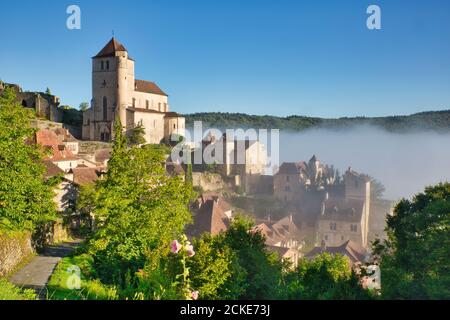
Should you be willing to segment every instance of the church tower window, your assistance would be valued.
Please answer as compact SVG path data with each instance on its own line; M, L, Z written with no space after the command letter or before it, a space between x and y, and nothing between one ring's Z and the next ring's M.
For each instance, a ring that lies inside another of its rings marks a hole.
M107 99L104 95L103 100L103 120L105 120L106 122L107 118Z

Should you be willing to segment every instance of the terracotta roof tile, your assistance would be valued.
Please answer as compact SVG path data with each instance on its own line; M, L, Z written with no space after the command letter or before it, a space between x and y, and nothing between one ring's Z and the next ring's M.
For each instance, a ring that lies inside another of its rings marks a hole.
M113 37L105 46L94 58L105 57L115 56L115 53L118 51L127 51L125 47Z
M135 80L135 90L139 92L149 93L154 94L166 96L168 95L164 92L153 82L142 80Z

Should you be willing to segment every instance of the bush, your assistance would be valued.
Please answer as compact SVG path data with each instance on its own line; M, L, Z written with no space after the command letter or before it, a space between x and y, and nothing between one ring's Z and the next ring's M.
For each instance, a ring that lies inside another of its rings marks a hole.
M8 282L5 278L0 278L0 300L36 300L36 295L34 291L35 290L27 289L21 289Z

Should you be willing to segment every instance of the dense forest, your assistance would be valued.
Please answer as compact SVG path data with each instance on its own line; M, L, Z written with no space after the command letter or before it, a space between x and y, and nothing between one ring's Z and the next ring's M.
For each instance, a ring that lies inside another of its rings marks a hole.
M310 117L294 115L286 117L281 117L266 115L250 115L242 113L225 113L219 112L197 113L189 114L185 115L187 126L192 126L194 121L203 121L203 123L220 129L227 128L255 128L280 129L298 131L314 128L326 128L333 129L346 128L354 126L369 125L379 127L391 132L405 132L419 130L432 130L440 132L446 132L450 131L450 110L438 111L423 112L405 116L372 117L346 117L333 119L327 118Z

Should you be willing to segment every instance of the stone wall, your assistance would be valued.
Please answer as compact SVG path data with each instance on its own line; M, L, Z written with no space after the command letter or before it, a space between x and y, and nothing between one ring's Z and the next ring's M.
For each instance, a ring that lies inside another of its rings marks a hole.
M226 186L220 175L215 173L203 172L193 172L192 176L193 180L193 186L201 187L205 192L212 191L217 191L222 189Z
M28 232L17 232L9 234L3 233L0 232L0 277L6 275L16 268L22 261L34 253L32 245L31 234Z

